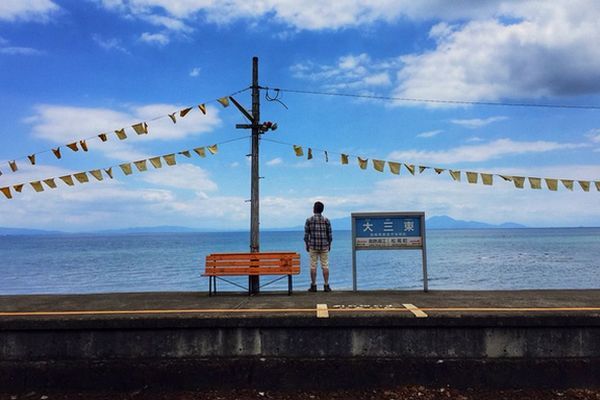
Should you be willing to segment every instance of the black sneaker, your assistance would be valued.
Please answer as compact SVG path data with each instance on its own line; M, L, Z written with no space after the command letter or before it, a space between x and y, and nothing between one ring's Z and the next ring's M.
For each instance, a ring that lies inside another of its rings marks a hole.
M324 292L331 292L331 289L329 285L327 284L328 285L324 285Z
M317 292L317 287L316 285L312 285L311 283L310 289L309 287L308 292Z

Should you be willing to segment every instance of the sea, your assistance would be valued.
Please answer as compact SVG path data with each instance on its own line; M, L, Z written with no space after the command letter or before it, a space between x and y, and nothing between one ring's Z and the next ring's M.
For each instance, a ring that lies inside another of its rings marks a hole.
M208 291L208 279L202 277L205 255L216 252L246 252L249 248L249 235L246 231L220 233L159 233L137 234L67 234L20 236L0 236L0 295L100 293L166 291ZM598 289L600 285L600 228L564 228L528 229L429 230L426 235L428 283L430 290ZM371 250L357 252L356 273L358 290L423 290L422 254L420 250ZM295 251L301 253L301 274L294 277L294 290L306 290L309 284L309 265L303 242L303 232L267 231L260 234L260 251ZM351 290L353 279L351 231L335 231L330 258L330 283L333 290ZM270 283L275 277L261 277L262 290L287 290L287 279ZM241 291L238 287L223 282L219 284L219 291ZM239 285L247 286L247 277L231 279Z

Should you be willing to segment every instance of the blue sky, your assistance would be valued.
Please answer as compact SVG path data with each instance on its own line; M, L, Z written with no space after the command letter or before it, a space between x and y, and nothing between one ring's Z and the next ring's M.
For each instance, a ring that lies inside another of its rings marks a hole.
M0 187L11 187L13 199L0 198L0 226L76 231L135 226L176 225L244 230L249 224L249 139L220 145L218 154L204 158L177 156L178 165L125 176L115 168L114 179L67 186L57 179L57 188L37 193L28 185L15 194L13 185L101 168L221 142L248 135L234 125L245 122L239 111L213 101L250 86L252 56L259 56L261 86L398 98L566 105L600 105L600 51L595 40L600 34L600 4L595 1L356 1L348 1L134 0L2 0L0 10ZM600 110L444 104L286 93L280 95L287 108L266 100L262 91L262 119L278 122L279 130L265 134L263 138L329 151L329 163L321 151L313 150L314 160L296 157L291 146L262 141L261 152L261 223L263 227L301 226L316 200L325 202L327 216L338 219L357 211L425 211L427 216L442 215L494 223L513 221L532 226L600 226L599 195L593 183L589 192L584 192L576 181L572 192L560 184L557 191L518 188L494 175L494 186L467 183L464 170L514 176L600 181ZM399 176L372 169L360 170L355 156L464 171L461 182L454 182L446 170L439 175L428 169L413 177L403 168ZM72 152L64 144L98 135L109 131L109 141L89 139L89 152ZM205 116L196 108L174 125L166 114L203 103L209 106ZM135 135L130 125L148 121L148 135ZM112 132L125 126L129 138L119 141ZM249 91L234 96L249 108ZM350 154L350 165L340 165L339 153ZM60 146L63 157L58 161L49 150ZM7 161L16 160L19 170L12 172ZM35 166L25 156L37 152Z

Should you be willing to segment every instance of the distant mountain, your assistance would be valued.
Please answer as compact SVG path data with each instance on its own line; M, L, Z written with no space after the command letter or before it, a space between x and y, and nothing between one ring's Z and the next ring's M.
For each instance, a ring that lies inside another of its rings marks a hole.
M58 234L63 233L59 231L51 231L35 229L13 228L8 228L0 227L0 236L15 235L41 235Z
M101 234L128 234L151 233L179 233L200 232L204 232L215 231L212 229L198 229L179 226L156 226L152 227L138 227L115 229L103 230L90 232L88 233Z
M526 228L526 226L515 223L492 224L475 221L456 220L448 216L434 216L426 219L426 225L427 229L487 229L510 228Z

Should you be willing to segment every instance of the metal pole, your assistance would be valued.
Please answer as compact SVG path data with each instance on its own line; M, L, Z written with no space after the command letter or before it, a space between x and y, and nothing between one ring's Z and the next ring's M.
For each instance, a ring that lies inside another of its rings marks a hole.
M353 287L353 291L357 292L357 281L356 258L356 221L354 216L352 216L352 271Z
M250 252L260 252L259 239L259 156L260 114L260 96L258 80L258 57L253 57L252 80L252 115L253 119L252 128L251 161L251 218L250 241ZM260 285L258 276L249 276L249 288L251 293L258 293Z
M422 243L422 254L423 274L423 278L424 292L428 292L428 284L427 261L426 238L425 216L423 214L421 217Z

